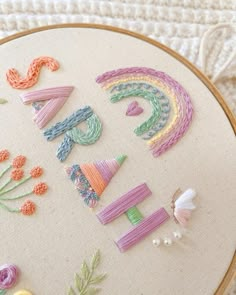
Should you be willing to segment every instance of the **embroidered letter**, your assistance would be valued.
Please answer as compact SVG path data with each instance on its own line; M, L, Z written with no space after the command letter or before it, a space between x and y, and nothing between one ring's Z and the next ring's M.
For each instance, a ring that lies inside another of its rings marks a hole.
M62 87L57 87L44 89L26 93L27 94L21 94L20 96L24 104L32 103L35 110L35 115L33 119L40 129L46 126L49 121L56 115L63 106L67 100L74 88L75 87L69 86L64 86Z
M75 143L86 145L92 144L96 142L99 138L102 132L102 125L99 118L94 114L92 109L88 105L82 109L80 109L75 112L70 116L63 121L64 122L59 122L53 126L48 129L44 131L44 135L48 141L50 141L66 132L65 136L56 153L57 157L60 161L64 161L67 157L71 151ZM84 132L75 127L85 120L88 126L87 132Z

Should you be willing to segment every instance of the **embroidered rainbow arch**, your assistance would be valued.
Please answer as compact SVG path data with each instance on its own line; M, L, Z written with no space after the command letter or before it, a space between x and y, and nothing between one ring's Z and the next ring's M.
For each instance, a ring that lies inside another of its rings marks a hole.
M96 82L100 84L104 89L109 91L111 94L110 100L114 103L126 98L133 97L141 97L149 101L152 108L152 114L148 119L137 127L134 131L137 136L140 136L147 141L148 145L152 151L153 157L158 157L180 140L189 128L193 115L193 107L190 97L184 88L175 80L168 75L166 73L149 68L141 67L132 67L128 68L123 68L107 72L97 77Z

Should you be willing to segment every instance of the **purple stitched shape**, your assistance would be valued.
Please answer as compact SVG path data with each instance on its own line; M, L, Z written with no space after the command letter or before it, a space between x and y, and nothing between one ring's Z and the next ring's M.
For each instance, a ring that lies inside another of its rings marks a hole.
M132 101L134 102L131 102L128 106L126 113L127 116L136 116L140 114L144 111L142 107L139 106L137 101Z

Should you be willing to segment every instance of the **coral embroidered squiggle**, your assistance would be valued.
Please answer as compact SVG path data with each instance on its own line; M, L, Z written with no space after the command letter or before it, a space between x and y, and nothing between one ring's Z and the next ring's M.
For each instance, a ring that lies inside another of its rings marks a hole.
M26 77L24 78L21 77L16 69L12 68L7 71L6 76L7 80L12 87L18 89L26 89L31 87L35 85L37 82L39 78L40 71L43 66L46 66L49 70L54 71L55 71L59 69L59 64L54 58L45 56L43 56L33 60L29 67Z

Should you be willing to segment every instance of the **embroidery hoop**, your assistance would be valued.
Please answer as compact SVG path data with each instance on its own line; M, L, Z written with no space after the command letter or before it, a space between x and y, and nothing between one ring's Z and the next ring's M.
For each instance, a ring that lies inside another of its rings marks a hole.
M85 24L65 24L63 25L58 25L43 27L36 29L31 30L24 32L5 38L0 41L0 45L24 36L42 31L54 29L67 28L84 28L106 30L123 34L134 37L153 45L166 52L186 66L190 70L201 80L217 100L223 109L228 118L231 125L236 134L236 120L234 116L225 102L223 98L220 94L216 88L206 76L192 64L175 52L167 47L157 42L139 34L113 27L101 25ZM218 288L215 294L219 295L223 293L226 289L234 275L234 272L236 268L236 255L235 253L232 262L222 282Z

